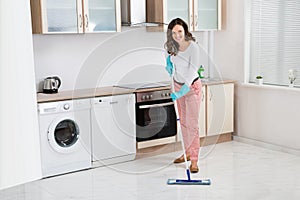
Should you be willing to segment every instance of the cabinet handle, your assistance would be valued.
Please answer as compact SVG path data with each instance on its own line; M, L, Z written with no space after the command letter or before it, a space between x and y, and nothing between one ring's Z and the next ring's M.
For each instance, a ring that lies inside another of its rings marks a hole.
M110 104L118 104L118 101L111 101Z
M193 14L191 14L190 16L191 20L190 18L191 24L190 26L193 27L194 21Z
M202 100L201 100L203 103L204 99L204 93L202 91Z
M210 89L210 99L209 97L210 101L211 101L213 97L212 91Z
M85 14L86 22L86 27L87 29L89 25L89 21L88 16L89 15Z
M199 27L198 26L198 15L195 15L195 20L194 18L195 22L195 28Z
M139 108L140 109L154 108L168 106L175 104L172 102L168 102L170 103L162 103L158 104L146 105L140 105Z
M79 16L80 20L80 27L81 29L83 25L83 21L81 13Z

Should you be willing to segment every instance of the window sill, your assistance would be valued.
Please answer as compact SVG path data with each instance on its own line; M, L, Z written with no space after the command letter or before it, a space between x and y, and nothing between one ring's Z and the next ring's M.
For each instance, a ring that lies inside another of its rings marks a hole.
M251 88L267 89L274 90L291 91L300 92L300 88L299 86L291 87L285 86L273 85L265 84L259 85L255 83L242 83L241 86Z

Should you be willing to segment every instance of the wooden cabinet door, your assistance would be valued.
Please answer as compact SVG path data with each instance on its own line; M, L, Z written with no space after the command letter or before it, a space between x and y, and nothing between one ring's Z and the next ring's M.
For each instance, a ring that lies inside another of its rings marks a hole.
M84 32L111 32L120 31L121 23L121 15L120 11L121 9L120 4L120 0L84 0Z
M33 33L77 33L83 31L83 25L82 4L82 0L66 0L62 1L54 0L31 0L31 4L32 24Z
M167 24L173 19L178 17L184 20L188 24L191 31L219 30L221 29L221 22L222 0L146 0L146 22L158 22L162 23Z
M194 0L194 31L205 30L220 30L221 28L221 14L222 0Z
M207 86L207 136L216 135L220 134L225 133L233 132L233 104L234 84L221 84L217 85L211 85Z
M193 20L191 19L192 15L192 0L163 0L165 1L164 10L164 23L168 24L171 20L178 17L184 20L190 27L189 27L191 31Z
M202 93L200 107L199 117L198 121L199 129L199 137L205 137L206 135L206 86L202 86ZM177 141L181 141L182 137L182 135L180 134L178 135L177 136Z
M202 93L200 107L199 120L198 125L199 123L199 137L205 137L206 135L206 86L202 86Z

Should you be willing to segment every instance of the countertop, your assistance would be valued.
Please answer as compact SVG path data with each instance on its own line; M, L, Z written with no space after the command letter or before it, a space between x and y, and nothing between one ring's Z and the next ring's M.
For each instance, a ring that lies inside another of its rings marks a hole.
M110 86L108 87L102 87L91 89L77 89L65 91L59 91L58 93L50 94L41 93L37 93L37 102L39 103L46 102L59 101L75 99L84 98L90 98L100 96L107 96L125 94L129 94L134 92L130 89L121 88L117 87Z
M61 91L53 94L37 93L37 102L40 103L58 101L77 99L87 98L91 98L101 96L109 96L114 95L129 94L133 93L137 91L139 92L156 91L154 90L170 89L170 86L159 87L155 88L138 89L131 89L123 88L115 86L109 86L107 87L102 87L90 89L77 89L65 91ZM221 84L232 83L236 82L234 80L224 79L201 79L202 83L202 85L212 85Z

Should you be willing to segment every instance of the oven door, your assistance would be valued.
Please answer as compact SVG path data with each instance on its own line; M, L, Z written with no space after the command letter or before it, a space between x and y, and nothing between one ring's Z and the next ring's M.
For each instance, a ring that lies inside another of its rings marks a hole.
M136 103L136 138L137 142L145 141L173 136L177 135L176 115L173 101L170 99L165 100L159 100L146 102L142 102Z

